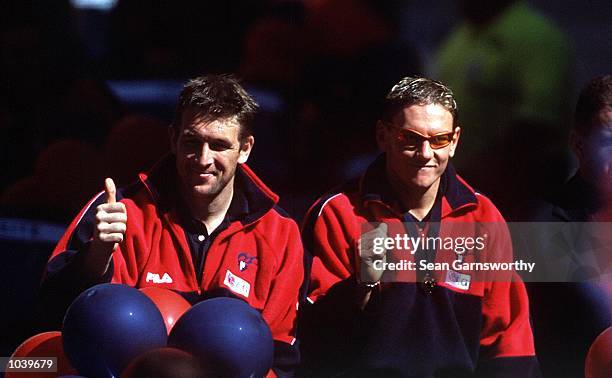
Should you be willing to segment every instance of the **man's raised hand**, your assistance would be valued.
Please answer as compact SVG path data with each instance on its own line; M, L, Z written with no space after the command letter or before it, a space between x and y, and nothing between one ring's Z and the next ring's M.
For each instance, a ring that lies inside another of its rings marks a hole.
M359 281L363 283L374 283L379 282L384 272L383 264L386 260L386 250L379 245L377 245L377 241L384 240L387 236L387 223L380 223L377 227L361 235L360 239L358 241L358 248L360 267L360 274ZM374 263L381 259L381 263L378 270L374 268Z
M94 239L92 247L95 253L106 253L110 255L124 239L127 228L127 212L124 204L116 201L116 188L114 182L111 178L106 178L105 183L105 191L107 198L106 203L99 205L96 210Z

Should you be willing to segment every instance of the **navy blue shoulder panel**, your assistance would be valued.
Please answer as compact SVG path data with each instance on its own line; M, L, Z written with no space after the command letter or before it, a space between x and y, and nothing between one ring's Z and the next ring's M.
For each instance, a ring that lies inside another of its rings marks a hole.
M478 200L473 192L457 178L457 174L453 165L450 162L441 178L442 181L441 186L444 190L445 197L452 209L455 209L467 204L472 203L477 204Z
M283 208L277 204L275 204L273 208L273 210L277 212L278 214L284 218L293 219L293 217Z

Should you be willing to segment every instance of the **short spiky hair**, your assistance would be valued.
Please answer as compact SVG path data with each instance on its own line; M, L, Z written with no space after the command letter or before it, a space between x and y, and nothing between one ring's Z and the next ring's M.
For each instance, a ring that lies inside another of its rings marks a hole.
M396 84L391 89L385 98L383 109L382 120L389 123L395 115L404 108L413 105L424 105L435 104L440 105L450 112L453 117L453 125L457 127L458 121L458 112L457 105L451 90L441 82L421 77L404 77Z
M574 128L579 132L583 134L589 133L593 124L593 120L601 110L608 109L612 110L612 75L603 75L593 79L581 90L577 103L575 113L575 119Z
M226 74L213 74L202 76L189 80L184 86L180 94L172 126L179 130L182 126L182 117L184 113L188 108L192 108L196 110L204 116L213 119L221 119L235 117L240 125L240 136L241 140L252 134L250 127L251 122L255 115L259 107L255 101L240 84L234 76Z

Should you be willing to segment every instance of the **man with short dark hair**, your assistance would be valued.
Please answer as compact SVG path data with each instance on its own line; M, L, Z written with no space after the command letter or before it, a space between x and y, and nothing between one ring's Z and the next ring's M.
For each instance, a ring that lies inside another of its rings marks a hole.
M600 235L608 236L612 219L612 74L593 77L581 91L575 108L574 121L570 136L570 147L579 162L578 172L544 201L538 201L530 204L526 219L541 222L568 222L567 227L560 228L553 235L541 233L541 240L534 237L531 254L538 259L550 263L547 267L557 282L530 282L527 287L531 300L531 311L537 351L542 370L546 377L566 376L571 377L583 376L586 356L596 337L612 324L612 268L607 239L597 240ZM554 235L554 248L546 247ZM568 327L568 323L580 325Z
M579 170L575 177L569 181L575 186L580 184L576 181L583 181L584 190L592 190L591 205L582 207L584 212L579 220L588 220L611 221L612 217L612 83L612 75L603 75L593 79L585 86L581 92L576 106L574 126L570 135L570 147L579 160ZM584 196L581 196L583 200L590 200ZM575 197L574 202L579 200Z
M391 89L385 100L386 109L376 127L377 143L383 152L359 179L351 181L338 190L323 197L310 209L303 230L305 249L311 253L309 305L302 307L304 314L301 329L305 366L309 373L344 376L514 376L529 377L537 372L525 287L512 271L506 279L477 280L468 273L434 267L445 256L462 261L493 261L511 249L507 228L501 215L488 198L476 192L457 175L449 160L456 154L461 130L458 124L456 103L452 91L440 82L424 78L405 77ZM401 255L399 244L388 245L404 236L436 238L451 224L468 225L473 235L487 241L479 255L432 249L414 249L406 255ZM407 256L405 265L398 265L400 255ZM424 261L426 268L404 268L412 263L420 267ZM470 228L478 223L482 228ZM382 249L380 240L386 240Z
M55 249L47 266L43 287L47 302L57 316L61 316L72 299L87 287L104 282L120 283L138 287L156 286L177 291L193 303L213 296L232 296L242 299L261 312L271 329L275 342L275 373L279 376L291 371L298 361L294 333L299 289L303 279L302 248L298 227L277 205L278 198L245 164L255 142L249 126L259 106L233 77L225 75L208 75L188 81L180 96L176 116L170 131L172 153L163 159L148 173L139 174L139 180L127 187L116 190L112 179L106 179L105 189L89 202L71 224Z

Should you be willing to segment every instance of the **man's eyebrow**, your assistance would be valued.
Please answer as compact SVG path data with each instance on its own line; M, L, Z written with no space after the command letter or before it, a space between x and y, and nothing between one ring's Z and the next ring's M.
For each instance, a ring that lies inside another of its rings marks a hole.
M199 134L198 134L192 130L183 130L183 135L188 136L192 136L199 137Z
M216 137L212 136L214 137L206 138L210 142L212 142L226 144L229 146L232 146L233 144L231 140L227 138L221 137Z
M180 136L185 138L194 139L199 139L199 135L190 131L184 130L185 131L181 131Z
M225 144L229 146L233 146L233 142L229 139L221 136L203 136L197 133L190 130L185 130L183 133L184 136L190 138L196 139L202 141L207 141L210 143L218 143Z

